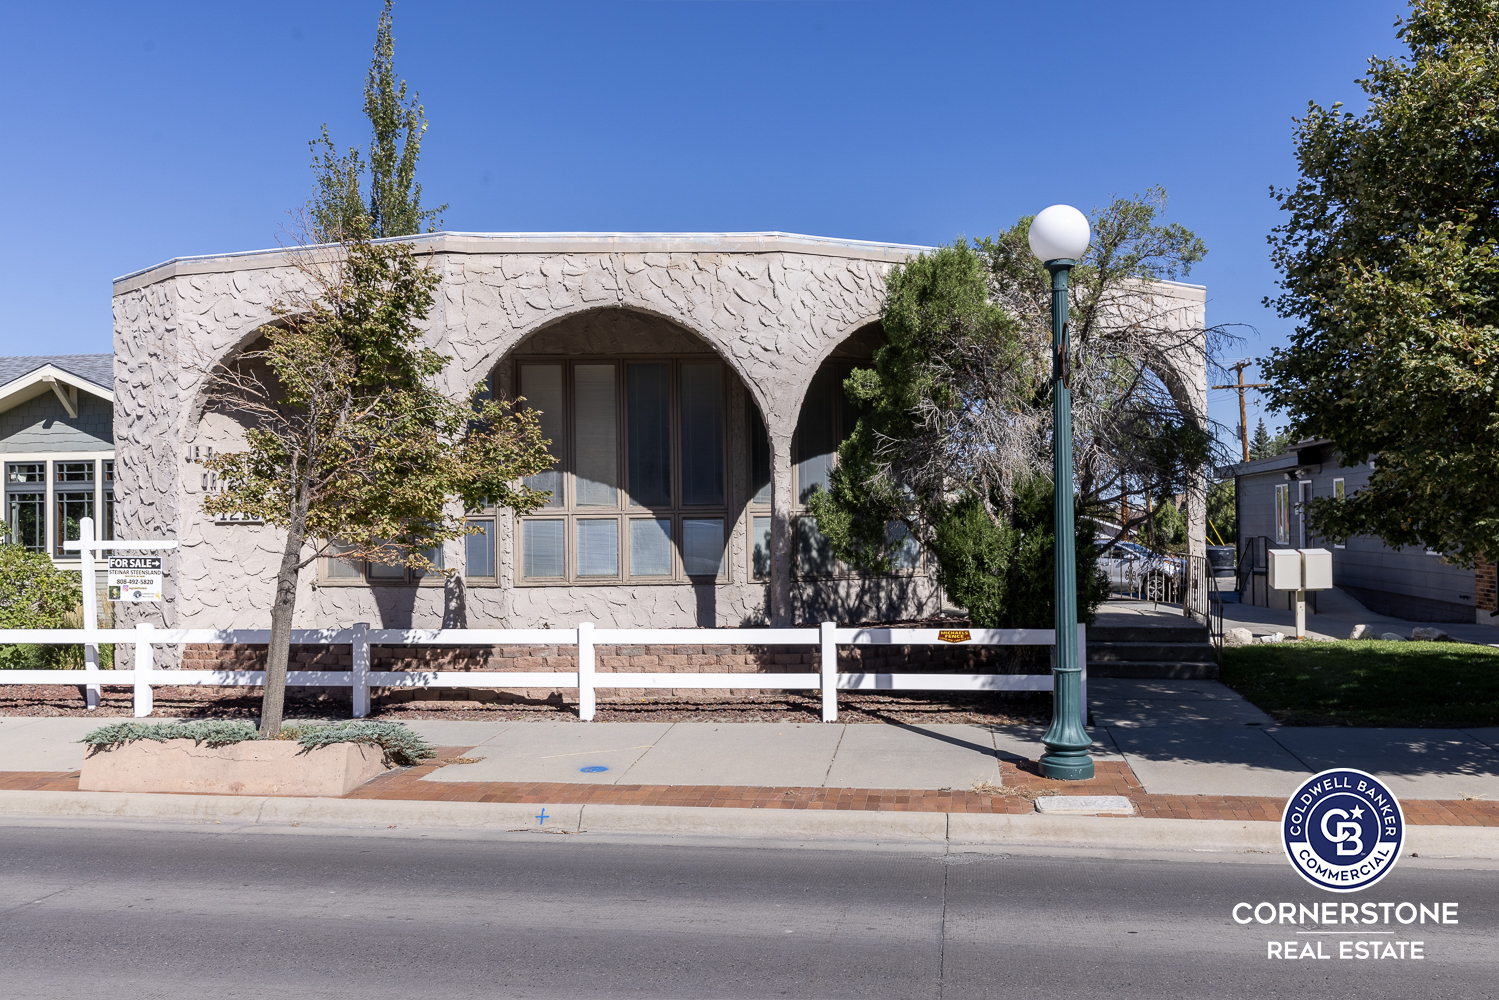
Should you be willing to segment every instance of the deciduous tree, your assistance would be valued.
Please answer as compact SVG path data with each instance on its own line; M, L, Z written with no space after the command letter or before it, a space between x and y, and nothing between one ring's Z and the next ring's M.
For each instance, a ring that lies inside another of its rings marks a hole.
M430 308L439 277L419 261L408 243L375 243L358 233L336 248L305 248L296 254L307 288L276 303L277 321L251 349L207 371L209 405L237 418L245 428L247 448L213 455L205 464L223 487L203 500L205 514L246 514L286 532L275 584L261 729L274 736L281 726L291 629L301 571L326 554L400 565L422 572L442 572L427 553L467 533L461 512L487 502L525 514L548 498L519 482L551 465L535 413L481 397L450 399L439 383L448 359L422 344L419 325Z
M1355 534L1376 535L1392 546L1422 545L1468 566L1479 556L1499 561L1499 304L1499 24L1499 0L1417 0L1396 32L1409 49L1404 58L1370 59L1368 76L1359 82L1370 103L1362 115L1312 104L1297 126L1295 148L1302 178L1294 187L1273 192L1286 216L1271 238L1272 256L1283 277L1275 308L1298 324L1287 348L1275 350L1266 368L1271 403L1291 415L1293 436L1331 438L1348 464L1375 459L1368 485L1345 499L1317 498L1307 504L1312 531L1338 541Z
M337 242L354 233L366 233L376 238L415 234L425 226L431 232L447 204L426 210L421 207L422 187L414 178L422 139L428 124L417 94L407 99L407 84L395 76L392 24L393 0L387 0L379 20L373 58L366 77L364 109L372 130L367 158L354 146L340 156L324 123L320 138L310 142L317 188L307 212L314 235L323 242ZM362 181L367 169L369 176L368 202L362 192Z

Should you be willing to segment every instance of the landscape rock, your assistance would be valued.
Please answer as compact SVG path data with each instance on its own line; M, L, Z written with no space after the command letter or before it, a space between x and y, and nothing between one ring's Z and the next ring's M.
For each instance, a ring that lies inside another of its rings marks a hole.
M1285 639L1284 633L1275 632L1264 636L1258 640L1262 643L1282 643Z
M1357 640L1374 639L1376 634L1372 626L1365 624L1358 624L1353 628L1348 637L1349 640Z
M1405 637L1393 632L1384 632L1379 638L1384 641L1408 641Z
M1417 627L1412 630L1411 641L1425 641L1440 642L1451 641L1450 635L1441 629L1432 627Z
M1228 647L1234 647L1252 644L1254 640L1253 634L1248 628L1236 627L1225 631L1223 637L1223 646Z

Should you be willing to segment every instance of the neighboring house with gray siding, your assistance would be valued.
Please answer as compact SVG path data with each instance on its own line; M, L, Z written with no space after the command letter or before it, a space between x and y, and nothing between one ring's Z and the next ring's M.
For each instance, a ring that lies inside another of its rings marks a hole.
M1328 440L1306 440L1282 454L1235 465L1226 470L1235 476L1242 601L1260 606L1289 608L1289 592L1268 590L1263 567L1265 548L1327 548L1333 552L1334 584L1373 612L1414 621L1499 623L1492 582L1493 567L1481 565L1477 572L1450 564L1438 555L1416 547L1396 550L1374 537L1355 536L1342 545L1315 536L1307 526L1302 504L1313 498L1351 495L1366 486L1372 469L1367 462L1341 467L1339 453Z
M0 357L0 460L3 464L5 540L48 555L61 565L77 565L78 553L63 550L62 542L77 539L82 517L93 517L104 537L112 537L114 499L113 388L113 354Z

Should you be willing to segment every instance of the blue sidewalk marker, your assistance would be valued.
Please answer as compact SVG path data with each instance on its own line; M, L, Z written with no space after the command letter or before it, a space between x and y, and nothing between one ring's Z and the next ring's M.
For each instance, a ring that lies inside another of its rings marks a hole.
M593 773L604 772L608 770L608 766L598 765L590 765L579 768L580 772L585 773Z

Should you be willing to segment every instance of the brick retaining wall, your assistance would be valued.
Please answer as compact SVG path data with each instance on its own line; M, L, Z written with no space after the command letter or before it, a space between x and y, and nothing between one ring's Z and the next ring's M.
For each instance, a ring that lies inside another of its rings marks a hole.
M595 645L596 667L599 671L628 672L816 673L819 669L820 655L816 647L743 645L716 646L676 645ZM840 672L882 672L1025 673L1046 670L1050 651L1044 647L885 645L839 647ZM383 671L577 671L576 646L555 646L371 647L372 673ZM382 700L445 700L490 701L521 698L576 701L576 688L471 689L459 688L408 689L380 692ZM197 670L264 670L266 647L262 645L226 645L190 644L184 650L182 668ZM291 646L290 670L342 671L352 669L350 646ZM680 689L610 688L597 691L599 702L631 700L643 697L686 698L740 697L757 689Z

